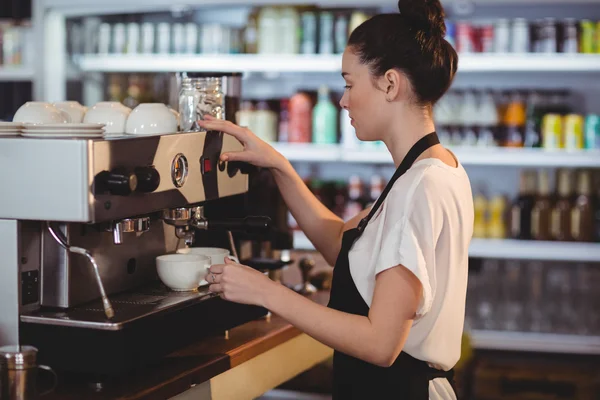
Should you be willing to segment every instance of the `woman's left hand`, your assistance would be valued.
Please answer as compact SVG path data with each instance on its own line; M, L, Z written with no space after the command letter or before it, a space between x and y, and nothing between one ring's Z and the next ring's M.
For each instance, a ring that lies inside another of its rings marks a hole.
M244 265L238 264L226 257L225 264L212 265L205 279L210 284L209 291L214 293L218 293L223 299L239 303L262 306L265 307L265 300L268 293L274 286L274 282L262 273L254 269Z

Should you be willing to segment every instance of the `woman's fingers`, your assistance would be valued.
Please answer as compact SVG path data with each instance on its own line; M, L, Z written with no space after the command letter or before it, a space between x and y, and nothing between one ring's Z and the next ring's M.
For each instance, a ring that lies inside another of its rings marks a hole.
M223 132L231 135L245 144L245 140L247 137L247 133L246 129L224 120L215 119L213 120L201 120L197 121L198 125L208 130L214 130Z

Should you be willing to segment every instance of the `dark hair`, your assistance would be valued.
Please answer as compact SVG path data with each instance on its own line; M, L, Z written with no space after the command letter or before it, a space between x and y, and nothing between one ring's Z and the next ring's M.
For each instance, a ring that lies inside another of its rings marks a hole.
M450 86L457 69L458 55L452 46L444 39L446 28L444 20L445 14L439 0L398 0L399 14L382 14L374 16L355 29L350 36L348 43L359 58L360 62L369 66L371 74L377 77L382 76L389 69L396 68L402 71L410 81L418 104L423 105L433 104L443 96Z

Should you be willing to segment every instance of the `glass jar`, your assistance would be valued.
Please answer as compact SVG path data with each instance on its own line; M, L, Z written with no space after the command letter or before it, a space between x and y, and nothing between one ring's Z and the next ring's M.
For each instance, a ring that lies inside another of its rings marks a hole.
M196 78L195 83L196 91L198 95L198 103L196 109L196 114L197 120L205 120L204 116L208 114L218 119L225 119L224 110L224 101L225 97L222 90L222 78L216 77L209 77L205 78Z
M198 127L196 123L196 111L199 99L199 94L195 89L190 78L183 78L181 89L179 95L179 113L180 117L179 124L181 131L187 132L190 131L196 131Z

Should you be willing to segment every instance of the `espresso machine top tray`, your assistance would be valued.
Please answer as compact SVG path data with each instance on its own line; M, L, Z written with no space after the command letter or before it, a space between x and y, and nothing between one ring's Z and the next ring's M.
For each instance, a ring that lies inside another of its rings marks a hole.
M197 291L181 292L172 291L160 283L160 281L138 289L109 297L116 315L112 319L108 319L105 315L101 300L96 300L71 309L61 310L51 309L42 309L22 314L20 322L37 324L85 328L109 331L116 331L124 329L147 316L156 316L176 311L215 297L213 293L208 291L208 286L200 287Z

